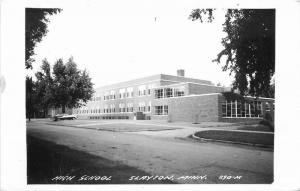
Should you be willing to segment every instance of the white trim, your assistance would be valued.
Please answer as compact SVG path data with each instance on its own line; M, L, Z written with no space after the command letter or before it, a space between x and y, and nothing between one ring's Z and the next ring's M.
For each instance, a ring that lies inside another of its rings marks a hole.
M196 94L181 96L176 97L162 98L155 98L158 99L172 99L179 98L194 97L200 97L204 96L217 95L221 95L221 93L211 93L209 94L204 94L194 95Z
M261 99L274 100L275 102L275 99L273 98L259 97L248 96L244 96L244 97L249 98L254 98L255 99L256 98Z

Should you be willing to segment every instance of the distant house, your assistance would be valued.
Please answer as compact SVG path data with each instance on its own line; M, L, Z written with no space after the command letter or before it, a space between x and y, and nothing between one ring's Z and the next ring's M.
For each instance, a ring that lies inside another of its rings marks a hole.
M265 113L271 113L272 117L274 114L274 99L270 98L266 98L244 97L244 101L238 100L227 100L222 93L228 90L223 87L213 85L210 81L185 77L184 70L177 70L177 76L161 74L151 76L97 88L93 98L84 107L78 108L73 108L72 113L83 119L140 119L196 122L207 121L222 121L226 122L241 121L248 121L259 120L263 117Z

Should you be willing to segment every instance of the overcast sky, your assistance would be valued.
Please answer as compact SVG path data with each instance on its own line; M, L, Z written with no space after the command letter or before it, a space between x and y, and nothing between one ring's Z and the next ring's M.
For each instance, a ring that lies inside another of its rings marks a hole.
M215 13L215 19L213 23L203 23L187 19L193 8L200 8L193 5L186 4L182 1L172 4L164 4L157 1L142 1L138 0L124 1L114 0L89 3L75 7L64 7L62 12L56 15L50 17L49 31L46 37L39 43L35 49L36 57L35 55L36 62L33 64L34 72L39 69L42 59L46 58L52 65L58 58L62 58L65 62L71 55L80 69L87 69L96 87L115 83L156 74L165 74L176 75L176 69L184 69L187 77L211 80L214 84L219 82L223 85L230 86L232 79L227 72L223 72L220 65L211 62L222 49L221 40L226 34L222 32L222 25L224 21L224 10L217 10Z

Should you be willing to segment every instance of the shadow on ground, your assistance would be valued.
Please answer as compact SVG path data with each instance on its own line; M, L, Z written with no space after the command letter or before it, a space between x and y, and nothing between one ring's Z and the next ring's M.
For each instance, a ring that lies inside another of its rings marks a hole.
M131 176L149 176L151 175L141 170L99 157L81 151L73 150L65 146L59 145L53 143L28 136L27 139L27 183L30 184L170 184L175 182L168 180L130 181ZM74 177L71 179L55 178L60 176ZM93 175L93 181L88 179ZM84 180L80 180L82 176Z

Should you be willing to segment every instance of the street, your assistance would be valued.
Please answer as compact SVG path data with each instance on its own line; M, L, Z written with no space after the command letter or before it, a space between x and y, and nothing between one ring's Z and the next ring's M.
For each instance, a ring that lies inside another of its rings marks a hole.
M200 142L187 138L176 136L182 132L194 132L196 128L194 128L168 129L161 131L114 131L104 130L100 127L98 130L86 128L76 128L66 125L60 125L37 121L27 122L27 135L33 138L50 142L57 145L61 145L73 150L87 153L89 156L102 157L94 161L103 159L111 161L137 169L127 174L125 167L122 175L127 181L122 183L140 183L148 178L150 183L163 183L158 181L159 177L164 178L176 183L220 183L255 184L272 183L273 179L273 151L269 149L209 142ZM91 174L87 174L90 172L84 172L88 175L95 175L95 171ZM109 123L102 126L109 127ZM125 121L124 126L129 125ZM157 128L157 124L152 126ZM72 175L72 171L67 175ZM95 163L96 166L101 163ZM122 125L122 121L118 125ZM113 124L114 128L117 125Z

